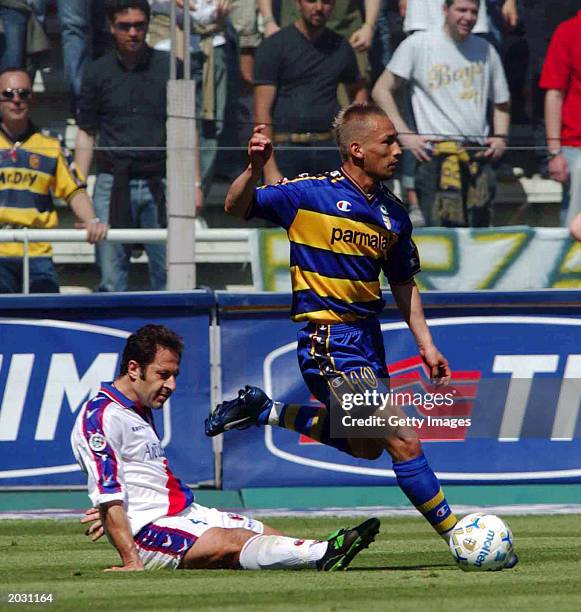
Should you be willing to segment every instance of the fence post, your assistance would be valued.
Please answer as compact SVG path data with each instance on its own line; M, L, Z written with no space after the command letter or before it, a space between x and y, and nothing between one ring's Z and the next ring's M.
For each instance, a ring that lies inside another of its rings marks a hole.
M29 250L29 243L28 228L24 228L23 253L23 294L29 294L30 290L29 286L30 284L30 273Z
M184 13L184 76L183 80L171 79L167 86L167 216L168 238L167 242L168 290L184 290L196 288L195 235L195 206L196 184L199 179L197 172L196 155L198 155L195 104L195 82L191 80L190 67L190 34L189 13L186 1ZM175 62L177 39L174 27L172 29L172 50L171 59ZM172 65L170 71L171 75L177 75L176 66Z

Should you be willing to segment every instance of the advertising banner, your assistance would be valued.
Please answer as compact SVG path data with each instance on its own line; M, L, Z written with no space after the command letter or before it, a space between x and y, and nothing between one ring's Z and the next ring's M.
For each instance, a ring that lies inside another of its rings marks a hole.
M581 292L544 292L502 293L488 292L452 294L433 292L424 294L424 304L435 343L448 359L453 370L451 410L435 405L429 393L434 391L414 341L389 296L381 321L393 391L417 393L421 401L401 407L422 441L425 453L444 482L464 483L551 482L581 482L581 426L579 415L581 396ZM227 295L218 293L222 353L222 391L225 398L233 396L246 384L259 385L280 402L314 403L301 377L296 358L296 332L299 327L288 320L290 294ZM224 488L271 486L362 485L389 483L395 481L388 454L376 461L359 460L276 426L229 432L224 439Z
M172 468L180 477L190 483L213 480L212 443L203 436L203 421L210 403L210 355L208 326L214 301L212 295L204 290L185 294L157 293L79 296L29 297L13 296L0 298L0 487L60 485L83 485L86 481L74 460L69 441L71 429L80 407L98 391L101 381L112 381L117 373L124 344L130 333L147 323L165 324L184 337L185 348L177 390L156 417L156 426Z
M573 241L565 228L536 228L512 226L492 228L423 228L414 230L413 237L418 247L422 269L416 280L421 288L448 291L467 291L493 289L501 291L531 290L549 288L581 289L581 243ZM289 244L285 231L277 229L262 229L258 231L258 240L254 244L252 264L256 287L261 290L276 291L290 291L289 260Z

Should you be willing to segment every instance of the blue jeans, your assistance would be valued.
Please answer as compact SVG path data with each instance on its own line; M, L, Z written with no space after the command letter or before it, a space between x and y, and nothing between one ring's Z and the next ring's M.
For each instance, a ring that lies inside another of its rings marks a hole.
M29 260L29 293L59 293L59 281L53 261L50 257L31 257ZM2 257L0 260L0 293L22 293L23 289L22 277L23 267L23 258Z
M229 71L229 62L233 52L233 44L228 40L225 44L214 48L214 74L215 120L200 119L198 128L200 145L200 167L202 184L205 195L209 193L214 175L218 150L218 144L224 129L225 115L228 91ZM196 83L196 115L201 118L203 103L202 79L204 56L200 53L193 56L192 76Z
M96 245L96 257L101 275L99 291L114 292L122 292L128 290L128 275L131 252L131 245L103 241ZM159 228L163 226L159 220L157 204L150 190L147 179L133 179L129 181L130 189L130 212L132 228ZM151 243L145 245L149 263L150 290L160 291L166 289L166 244ZM108 221L113 178L111 174L99 173L96 178L93 202L97 216L105 222Z
M106 45L105 41L106 37L104 33L105 23L104 0L58 0L57 11L62 30L63 56L65 78L72 102L73 109L76 113L76 106L80 95L83 72L86 66L94 56L93 51L103 52Z
M3 32L0 36L0 71L10 68L25 68L26 64L26 45L28 14L15 9L0 7L0 19L3 24Z

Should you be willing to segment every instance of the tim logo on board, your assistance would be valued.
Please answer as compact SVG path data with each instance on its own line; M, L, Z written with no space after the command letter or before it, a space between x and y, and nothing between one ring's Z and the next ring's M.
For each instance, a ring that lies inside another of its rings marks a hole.
M99 325L51 320L34 321L30 320L0 319L0 336L2 340L0 358L0 483L6 486L22 483L56 484L60 482L84 484L85 479L81 476L70 449L69 435L80 406L99 390L100 382L112 380L117 372L119 359L129 332ZM164 406L164 421L167 413Z
M459 416L470 418L470 427L418 431L425 444L424 449L442 480L448 482L581 482L581 420L579 416L581 404L581 319L572 317L507 316L473 316L433 319L429 323L436 344L449 360L454 374L452 388L460 390ZM307 467L315 484L365 484L394 478L388 455L374 462L353 459L345 454L298 437L278 428L265 428L265 444L268 451L280 459ZM411 334L403 322L382 323L393 388L426 388L429 382ZM308 397L296 397L297 390L305 387L300 379L281 388L278 381L288 379L289 364L287 352L294 353L295 345L285 345L267 355L263 367L266 390L282 401L308 401ZM421 404L408 414L423 418L430 412Z

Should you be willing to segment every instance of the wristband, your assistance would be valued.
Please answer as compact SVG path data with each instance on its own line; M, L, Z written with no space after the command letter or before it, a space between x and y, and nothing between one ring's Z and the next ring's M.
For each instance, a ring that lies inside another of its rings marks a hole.
M98 217L94 217L87 222L90 224L95 224L100 223L100 218Z
M269 23L276 23L274 16L270 15L271 16L264 17L263 20L263 24L266 25Z
M562 153L561 149L553 149L555 150L550 150L548 151L548 155L549 159L553 159L558 156Z

